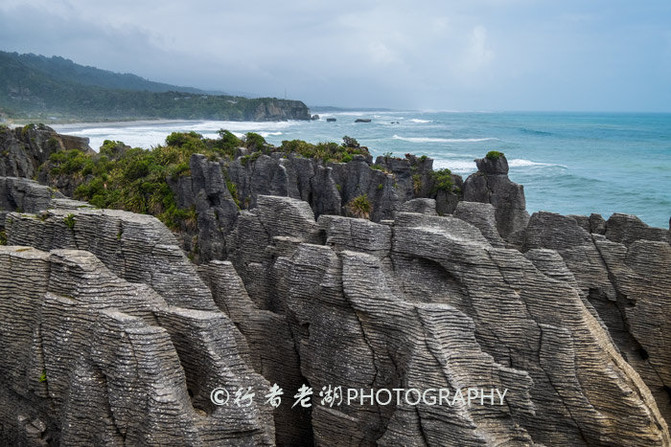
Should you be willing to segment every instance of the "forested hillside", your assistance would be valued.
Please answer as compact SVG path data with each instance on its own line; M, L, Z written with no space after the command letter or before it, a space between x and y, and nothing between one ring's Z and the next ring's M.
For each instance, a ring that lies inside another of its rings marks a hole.
M309 119L309 111L303 102L270 98L249 98L210 94L196 89L152 82L132 74L119 74L91 67L86 67L62 58L0 52L0 118L24 119L45 121L64 120L108 120L149 118L239 120L255 120L259 121L297 119Z

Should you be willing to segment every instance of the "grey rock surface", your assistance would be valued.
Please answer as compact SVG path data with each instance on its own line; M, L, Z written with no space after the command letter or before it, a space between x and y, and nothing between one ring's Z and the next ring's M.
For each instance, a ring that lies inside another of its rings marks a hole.
M179 247L174 236L162 223L152 216L136 214L124 211L91 209L69 210L53 209L39 216L21 213L9 213L5 221L8 244L31 246L41 250L64 249L85 250L95 255L111 270L120 277L132 282L148 284L164 297L170 305L202 310L216 310L215 305L209 290L198 276L194 266Z
M0 177L0 229L10 246L0 246L0 445L142 445L419 446L470 445L670 446L671 332L671 248L668 230L648 227L632 215L563 216L542 211L529 217L524 208L524 188L509 181L506 158L477 160L479 171L464 182L452 175L452 181L464 193L435 191L431 158L379 157L373 169L371 157L357 156L347 163L326 163L290 154L242 150L232 163L192 155L189 175L169 180L180 207L196 209L198 224L175 236L154 217L113 210L97 210L24 178ZM425 390L507 389L502 405L395 401L354 400L343 403L351 389L366 394L394 388ZM252 387L257 394L250 407L214 406L209 392L222 386L232 395L241 388ZM365 194L372 202L371 220L346 217L348 201ZM282 404L274 410L263 399L273 383L284 389ZM303 384L313 389L311 407L294 406L294 395ZM48 153L34 150L16 175L22 176ZM51 130L27 129L36 141Z
M463 196L465 201L473 202L490 203L495 207L498 232L504 239L514 243L519 243L523 236L521 234L529 221L529 215L526 210L526 204L523 186L513 182L507 177L508 168L507 159L503 155L494 161L486 158L475 160L479 170L464 181L463 188Z
M505 242L498 232L496 224L496 210L491 204L475 202L461 201L458 204L453 216L467 222L479 229L484 237L489 241L492 246L497 247L505 247Z
M324 163L319 160L304 158L296 154L277 152L264 153L241 148L236 159L232 161L213 161L195 153L190 159L190 175L169 182L180 207L196 209L198 216L198 228L182 232L182 245L187 252L193 252L198 262L226 258L226 239L235 226L239 209L251 209L257 206L258 197L264 195L286 196L308 202L315 215L347 215L349 202L364 195L371 206L369 218L376 222L392 218L399 211L423 203L441 215L454 212L461 196L457 193L434 189L432 158L420 158L407 154L405 159L379 156L374 166L371 157L356 155L347 163ZM460 176L452 175L457 192L463 183ZM421 202L414 202L403 208L404 203L419 198Z
M49 127L42 124L38 125L29 125L11 129L5 126L0 126L0 176L7 177L24 177L29 179L36 178L39 166L48 160L49 156L53 153L64 150L76 149L84 151L92 151L88 144L88 139L59 134Z
M605 235L609 240L629 246L635 241L643 239L644 240L660 241L671 242L669 230L665 229L650 227L635 216L621 213L615 213L607 220Z
M667 426L652 395L638 373L624 360L592 306L583 299L578 282L555 251L534 249L526 257L516 250L493 247L479 229L458 218L400 213L391 227L345 217L321 216L319 222L324 242L303 240L296 233L273 238L274 208L290 206L286 198L265 197L253 214L257 224L240 222L235 246L240 248L232 260L255 306L282 316L287 321L295 341L302 375L316 391L339 385L351 388L453 388L459 386L506 387L513 396L506 407L447 407L357 404L343 406L315 405L310 416L316 445L490 445L500 443L515 445L666 445L669 441ZM302 215L305 221L290 228L307 227L305 234L315 234L309 214L294 211L293 223ZM258 275L270 271L272 281Z
M482 172L488 175L507 175L509 171L509 168L506 156L502 155L497 157L489 157L489 156L479 159L475 160L478 171Z
M87 446L96 445L179 445L200 446L215 442L230 445L274 445L274 429L270 413L261 406L241 407L214 407L209 398L212 387L224 386L232 392L239 386L267 387L267 382L249 369L239 355L232 323L221 312L205 312L169 306L162 297L146 285L130 283L117 277L89 252L74 250L40 251L30 247L0 246L0 352L3 359L0 384L0 442L4 445L44 446L49 445Z
M671 320L666 303L671 299L671 285L668 274L671 270L671 247L666 240L669 231L649 227L633 216L614 214L606 223L605 238L603 232L602 219L590 218L598 224L592 227L597 231L590 234L582 228L574 218L551 213L534 213L526 230L524 248L530 250L543 248L556 250L574 277L581 293L593 307L607 328L614 342L630 365L636 369L654 395L661 413L667 421L671 420L671 404L668 393L671 365L668 353L671 352L671 342L668 325Z
M416 199L412 199L407 201L402 204L399 210L401 212L411 212L430 215L438 215L436 208L436 200L427 198L420 198Z
M4 226L5 217L10 211L19 210L29 213L35 213L50 208L54 199L66 199L63 195L49 187L40 184L34 181L23 178L11 177L0 177L0 228Z

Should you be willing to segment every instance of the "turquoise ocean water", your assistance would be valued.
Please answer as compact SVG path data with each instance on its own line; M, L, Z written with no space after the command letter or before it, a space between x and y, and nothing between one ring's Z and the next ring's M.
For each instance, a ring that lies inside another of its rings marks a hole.
M283 140L301 139L311 142L338 141L345 135L355 138L376 156L389 152L402 157L406 152L435 158L434 168L446 167L465 177L475 171L474 158L484 156L490 149L505 152L509 162L511 179L524 185L529 213L544 210L568 214L600 213L607 219L614 211L635 214L650 225L667 228L671 214L671 114L535 113L383 112L352 112L348 113L323 113L319 121L266 123L202 121L179 121L156 123L122 123L114 125L69 125L53 126L60 132L89 137L93 148L97 149L104 139L119 140L131 145L148 148L161 143L171 131L195 131L212 138L223 127L239 135L249 131L260 133L271 143L278 144ZM371 119L371 123L354 123L357 118ZM335 118L336 122L326 122L328 117Z

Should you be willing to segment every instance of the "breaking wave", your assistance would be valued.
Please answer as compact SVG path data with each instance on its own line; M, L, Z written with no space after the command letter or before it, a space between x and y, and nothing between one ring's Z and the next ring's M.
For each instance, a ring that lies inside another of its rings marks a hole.
M400 140L415 143L460 143L477 142L490 141L497 140L497 138L444 138L422 137L402 137L398 135L394 135L392 138L396 140Z
M512 159L508 161L509 167L558 167L568 169L567 166L558 164L549 163L535 162L530 160L522 159Z

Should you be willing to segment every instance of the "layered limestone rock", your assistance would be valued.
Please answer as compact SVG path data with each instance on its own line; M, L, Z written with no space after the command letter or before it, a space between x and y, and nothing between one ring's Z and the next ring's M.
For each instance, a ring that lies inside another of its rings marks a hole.
M3 359L0 371L0 442L4 445L44 446L49 445L87 446L94 445L274 445L274 428L269 410L254 404L249 407L213 406L209 393L216 387L223 387L233 394L238 387L267 387L267 382L248 368L240 356L231 322L222 313L199 311L169 306L164 299L147 285L128 282L117 277L89 252L74 250L40 251L30 247L0 246L0 355Z
M401 212L391 226L337 216L320 216L317 232L306 203L284 198L260 197L258 207L238 222L231 258L248 291L249 300L243 313L276 314L288 323L296 345L302 375L316 394L337 387L371 390L405 388L454 390L468 387L509 389L505 406L380 404L361 400L345 405L322 404L314 398L311 417L315 443L321 445L490 445L507 443L517 445L668 445L668 429L649 390L636 371L624 360L590 305L583 300L578 285L559 257L552 257L553 251L534 250L526 257L516 250L493 247L477 228L459 219ZM278 213L290 224L285 232L279 232ZM247 331L258 337L259 330Z
M454 216L469 223L479 229L483 236L495 247L504 247L505 243L498 231L496 219L496 208L492 205L488 203L461 201L458 204L454 213Z
M189 176L170 179L179 207L196 209L198 225L180 241L154 217L113 210L96 210L26 179L0 177L0 229L10 246L0 248L0 442L9 445L395 445L542 445L671 446L667 422L671 416L670 318L671 254L669 230L650 228L632 215L563 216L551 213L525 214L523 188L508 180L505 156L477 159L478 171L462 184L457 176L450 179L465 195L437 190L429 158L378 157L375 170L369 157L355 156L349 163L327 163L278 152L241 153L230 163L192 155ZM221 386L231 395L250 386L256 394L249 406L214 406L209 393ZM364 194L371 200L371 220L347 218L349 201ZM265 402L265 393L275 384L283 389L282 402L276 410ZM296 403L297 390L309 388L313 395L306 408ZM409 394L379 394L379 390L418 390ZM473 402L466 401L470 389L479 393ZM195 266L180 247L191 253ZM428 401L420 395L430 389Z
M252 370L249 349L243 336L224 313L219 311L209 290L179 247L173 235L156 218L121 211L88 209L83 203L54 197L47 204L61 207L34 214L11 212L3 222L9 245L0 251L0 347L2 356L13 358L0 367L0 418L2 443L9 445L215 445L275 445L275 434L271 408L252 402L247 406L213 406L210 393L221 386L231 397L240 389L268 389L270 384ZM44 200L26 201L39 209L51 196L41 196ZM31 181L22 185L35 186Z
M605 234L608 239L615 242L621 243L627 246L638 240L660 241L671 242L670 232L665 229L651 227L644 223L637 217L633 215L619 213L615 213L607 220Z
M504 154L492 158L475 159L478 171L467 178L463 186L464 201L487 203L491 203L496 210L496 221L498 231L503 238L516 244L522 240L522 233L529 219L529 215L526 210L526 204L523 186L512 182L508 177L508 164Z
M40 165L47 161L50 155L58 151L74 149L85 151L91 151L87 138L83 138L59 134L49 127L41 124L36 126L31 124L24 127L19 127L12 129L5 126L0 126L0 176L33 178L37 177L38 169Z
M72 249L85 250L95 255L112 271L120 277L132 282L146 283L163 296L170 305L202 310L217 310L209 290L198 276L194 266L189 261L170 231L154 217L115 210L81 209L53 209L37 215L14 213L7 215L5 222L8 244L31 246L41 250L62 249Z
M408 154L405 159L379 156L373 170L371 157L356 155L347 163L323 163L316 159L308 159L292 153L273 152L266 154L259 151L250 153L247 149L231 162L208 160L205 156L196 154L190 158L190 175L168 180L181 208L194 207L198 215L197 229L182 236L184 250L196 254L198 262L226 258L226 239L235 226L239 210L255 208L260 195L286 196L308 202L316 215L351 215L348 204L358 197L365 197L370 206L369 218L377 222L391 218L403 208L403 203L421 196L433 201L433 209L440 214L453 213L460 198L459 193L435 189L431 158L418 158ZM457 192L462 184L461 176L452 175Z
M58 198L65 199L65 197L57 191L34 181L23 178L11 177L0 177L0 228L4 227L5 218L8 213L14 210L20 210L29 213L35 213L50 208L53 200Z
M628 363L635 368L652 392L662 413L667 421L671 420L670 384L671 374L671 335L670 321L668 309L671 304L671 281L669 275L671 271L671 247L668 242L669 230L650 228L633 216L615 214L603 225L589 226L597 231L591 233L578 223L582 219L545 212L533 214L526 230L524 248L528 250L543 248L555 250L562 258L578 288L595 310ZM591 221L600 221L595 217Z

